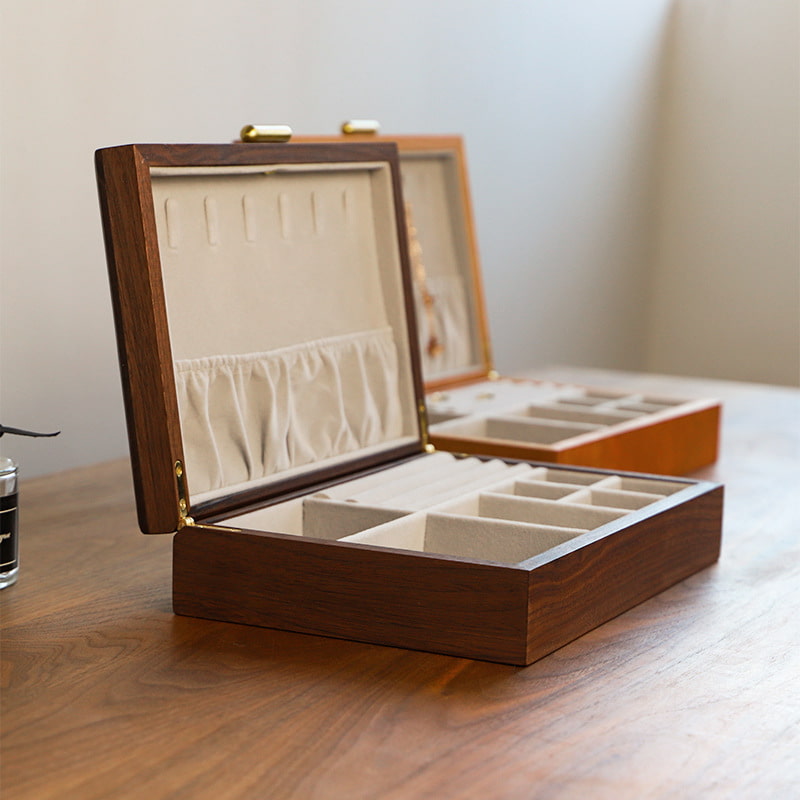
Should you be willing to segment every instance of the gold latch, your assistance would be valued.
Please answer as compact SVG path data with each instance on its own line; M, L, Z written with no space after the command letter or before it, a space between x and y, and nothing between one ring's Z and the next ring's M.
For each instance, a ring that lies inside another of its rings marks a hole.
M240 135L241 141L250 143L261 142L279 143L288 142L292 136L292 129L286 125L246 125L241 130Z
M341 124L341 133L345 135L376 135L380 129L380 124L377 120L361 119L352 119Z
M186 489L186 485L184 469L181 460L175 461L174 470L176 478L178 497L178 511L179 515L178 530L188 526L193 526L195 523L194 519L189 515L189 510L188 495Z

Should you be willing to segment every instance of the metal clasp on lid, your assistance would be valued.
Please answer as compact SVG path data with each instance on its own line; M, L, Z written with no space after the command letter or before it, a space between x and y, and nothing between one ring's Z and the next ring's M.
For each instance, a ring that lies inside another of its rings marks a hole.
M342 134L349 135L363 135L367 134L376 135L380 129L380 124L377 120L361 119L353 119L342 123L341 128Z
M241 129L240 136L242 142L264 142L279 143L288 142L291 138L293 133L291 128L287 125L246 125Z
M188 526L192 526L195 524L194 519L188 514L189 510L188 495L186 489L186 485L184 469L181 460L175 462L174 468L176 479L178 495L178 511L179 515L178 530Z

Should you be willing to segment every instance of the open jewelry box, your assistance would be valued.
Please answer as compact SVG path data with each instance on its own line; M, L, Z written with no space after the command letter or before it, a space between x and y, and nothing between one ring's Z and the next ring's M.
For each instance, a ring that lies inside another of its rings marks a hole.
M463 142L459 136L377 136L359 121L344 124L345 138L354 141L392 141L398 144L407 216L411 265L414 281L422 368L425 383L431 440L437 448L449 451L534 459L554 463L683 475L717 460L720 404L717 400L677 398L499 376L493 366ZM319 141L336 139L315 137Z
M719 554L723 489L717 484L658 476L575 468L439 452L429 443L396 146L388 143L293 144L129 145L98 150L96 164L140 527L146 533L173 533L173 605L175 613L525 665L717 560Z

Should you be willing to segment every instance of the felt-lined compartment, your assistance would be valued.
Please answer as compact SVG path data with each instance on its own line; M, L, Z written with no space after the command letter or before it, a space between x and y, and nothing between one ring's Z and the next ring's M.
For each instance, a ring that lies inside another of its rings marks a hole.
M497 379L430 393L427 398L432 433L464 438L503 440L540 445L554 445L584 434L615 430L644 417L673 409L689 401L636 394L597 391L575 386Z
M382 471L331 486L321 491L227 520L225 525L275 531L281 533L458 556L501 563L518 563L559 544L609 523L686 488L690 483L543 467L528 464L458 457L441 452L425 455Z
M198 502L413 441L420 437L389 166L382 162L358 162L211 167L160 167L151 169L154 202L187 473L194 502Z

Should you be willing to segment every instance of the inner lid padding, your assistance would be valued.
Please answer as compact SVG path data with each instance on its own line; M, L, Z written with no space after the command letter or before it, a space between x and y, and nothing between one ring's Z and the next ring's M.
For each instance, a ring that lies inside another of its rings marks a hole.
M387 163L300 165L159 169L151 173L172 352L174 361L187 477L194 502L308 469L419 438L419 434L390 171Z
M423 371L426 380L480 368L482 364L482 352L472 276L472 256L461 194L458 166L454 153L446 151L416 152L402 153L401 166L404 194L407 204L409 217L411 264L414 282Z

